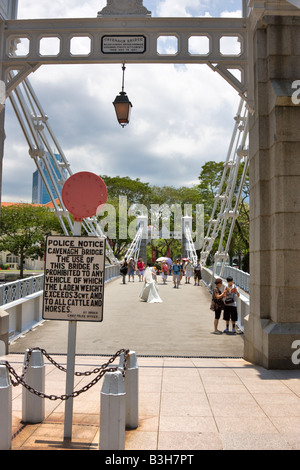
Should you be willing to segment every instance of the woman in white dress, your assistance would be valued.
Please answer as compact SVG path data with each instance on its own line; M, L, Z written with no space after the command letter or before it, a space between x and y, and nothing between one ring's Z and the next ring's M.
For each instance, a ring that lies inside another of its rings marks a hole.
M148 265L145 271L144 278L145 281L144 286L140 294L140 298L148 303L162 303L162 301L158 294L158 292L156 286L156 280L157 278L156 273L154 268L149 265Z

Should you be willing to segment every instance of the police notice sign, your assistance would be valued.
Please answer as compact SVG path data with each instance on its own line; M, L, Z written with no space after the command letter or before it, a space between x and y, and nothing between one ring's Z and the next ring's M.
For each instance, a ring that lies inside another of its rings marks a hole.
M43 318L49 320L57 320L101 322L103 318L104 279L105 261L105 239L94 237L80 237L48 236L46 244L45 273L44 282L43 313Z

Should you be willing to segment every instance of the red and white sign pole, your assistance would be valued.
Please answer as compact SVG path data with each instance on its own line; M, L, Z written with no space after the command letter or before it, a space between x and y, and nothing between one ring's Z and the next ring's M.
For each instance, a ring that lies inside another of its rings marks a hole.
M107 189L105 184L101 178L93 173L86 172L82 172L73 175L68 179L64 185L62 192L62 197L64 205L73 216L74 220L73 231L73 237L81 237L82 220L85 218L95 216L107 201ZM72 394L74 390L75 362L76 350L77 321L69 320L68 337L67 368L66 389L66 395ZM72 436L73 408L73 398L68 398L65 403L64 439L71 440Z
M67 367L66 390L66 395L69 395L73 393L74 389L75 364L76 348L77 322L78 321L69 321L68 330L68 339L67 362ZM65 403L65 410L64 433L64 440L71 440L72 436L73 410L73 398L68 398ZM73 230L73 236L81 236L81 222L77 221L74 221Z

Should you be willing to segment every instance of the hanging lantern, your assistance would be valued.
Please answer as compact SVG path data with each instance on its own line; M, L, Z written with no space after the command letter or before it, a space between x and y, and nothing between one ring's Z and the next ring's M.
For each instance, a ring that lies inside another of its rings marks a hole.
M124 80L125 70L126 68L124 63L122 67L123 72L122 85L122 90L120 93L115 99L113 103L118 121L123 128L129 123L132 104L129 100L127 95L125 91L124 90Z

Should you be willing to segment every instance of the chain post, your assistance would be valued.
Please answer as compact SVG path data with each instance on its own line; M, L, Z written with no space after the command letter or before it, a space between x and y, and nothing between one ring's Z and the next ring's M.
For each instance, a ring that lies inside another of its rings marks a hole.
M138 389L138 364L136 354L134 351L130 351L126 359L126 373L124 377L126 396L126 429L136 429L139 424L139 412Z
M11 383L8 369L5 362L0 364L0 450L11 450L12 432L12 387Z
M96 368L91 371L79 372L75 372L74 375L79 377L86 376L90 376L97 373L97 376L81 389L77 391L75 391L68 395L66 394L59 396L53 394L49 395L41 391L37 390L26 382L27 378L27 371L29 367L29 363L32 352L37 351L49 360L49 362L61 371L66 373L67 369L55 361L44 349L38 348L33 348L28 350L28 354L25 356L22 375L20 377L8 361L4 361L4 363L7 368L10 375L11 384L15 387L21 385L29 392L39 397L39 398L48 399L52 401L60 400L65 401L70 398L74 398L87 391L101 380L107 372L116 372L119 368L110 366L115 362L115 360L123 354L127 357L129 350L121 349L105 363L99 367ZM122 373L124 378L125 368Z
M24 359L23 376L26 380L27 384L34 389L44 393L45 389L45 367L43 357L41 350L36 349L26 351ZM32 393L28 390L24 388L22 390L22 422L32 424L40 423L44 420L45 414L45 403L41 396Z
M125 446L125 427L126 405L126 397L123 374L120 370L114 370L116 371L106 373L103 384L101 394L100 428L99 450L124 450Z

